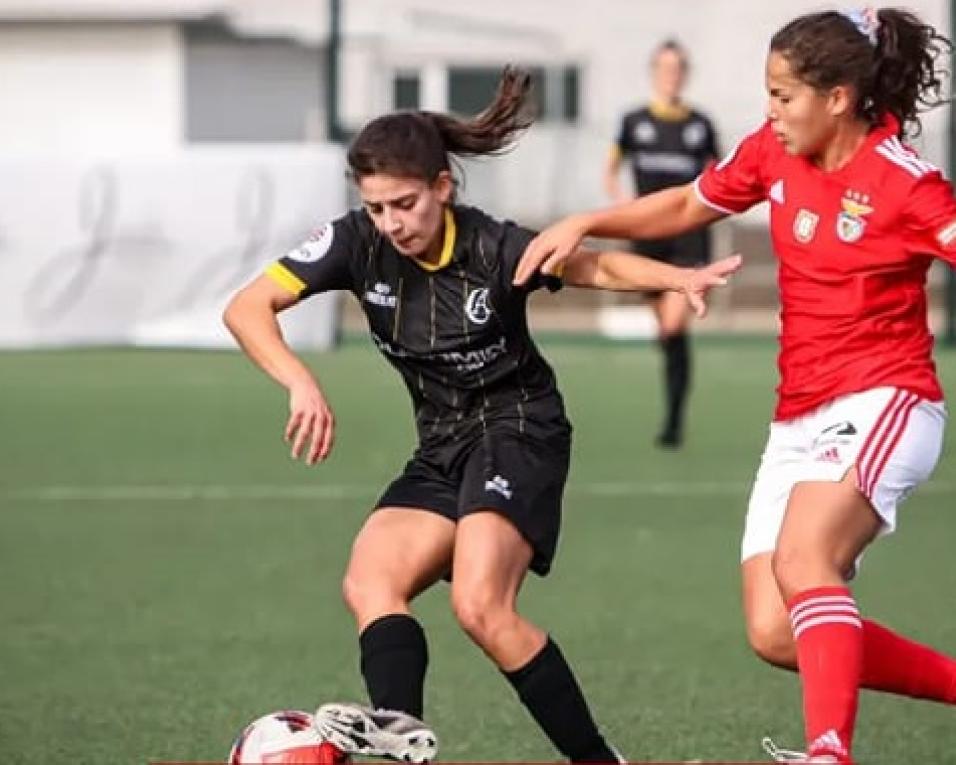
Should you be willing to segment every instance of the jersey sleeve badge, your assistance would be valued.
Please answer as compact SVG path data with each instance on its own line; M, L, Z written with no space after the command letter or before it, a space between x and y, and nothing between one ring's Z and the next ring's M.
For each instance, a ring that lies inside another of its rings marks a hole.
M293 260L303 263L312 263L318 261L328 253L331 248L334 236L334 227L332 223L328 223L315 230L300 246L289 252L288 257Z

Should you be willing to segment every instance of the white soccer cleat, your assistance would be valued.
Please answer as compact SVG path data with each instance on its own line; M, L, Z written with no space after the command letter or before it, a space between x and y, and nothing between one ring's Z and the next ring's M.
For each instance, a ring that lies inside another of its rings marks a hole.
M418 719L406 713L383 709L374 710L357 704L345 703L331 703L320 706L314 715L314 725L322 737L347 753L365 756L386 757L395 760L414 763L425 763L434 760L437 753L438 744L436 734Z
M797 751L778 748L769 737L765 737L762 741L762 746L769 756L777 763L785 763L811 765L827 765L838 764L839 760L836 756L827 754L810 757L805 753Z

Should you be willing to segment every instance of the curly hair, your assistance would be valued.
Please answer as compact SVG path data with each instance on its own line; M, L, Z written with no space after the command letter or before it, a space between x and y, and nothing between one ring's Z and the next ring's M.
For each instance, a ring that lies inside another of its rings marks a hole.
M949 102L945 94L945 80L950 73L938 63L942 55L952 53L952 43L912 13L901 9L885 8L876 12L872 37L849 16L835 11L804 15L788 23L772 37L770 48L786 58L797 78L818 89L824 90L843 84L850 84L856 92L856 114L873 126L888 112L899 121L901 135L918 135L921 129L919 113Z

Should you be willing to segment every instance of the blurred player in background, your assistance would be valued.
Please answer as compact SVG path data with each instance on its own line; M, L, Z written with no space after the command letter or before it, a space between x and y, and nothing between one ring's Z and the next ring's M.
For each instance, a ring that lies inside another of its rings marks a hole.
M519 284L539 269L552 272L585 235L638 238L670 237L768 201L772 240L778 260L782 323L777 407L750 500L742 547L743 600L750 642L762 659L801 672L807 755L768 748L780 761L850 763L859 687L956 704L956 661L861 617L848 583L865 548L878 536L895 530L898 504L931 475L940 455L946 411L932 356L933 342L927 320L926 276L934 256L956 265L956 204L949 182L902 141L907 128L919 129L918 110L946 103L938 58L952 50L949 42L911 13L895 9L866 9L850 13L822 12L799 17L774 34L766 64L767 121L692 184L666 190L608 210L573 216L542 233L528 250L516 274Z
M480 210L456 204L450 157L492 155L507 149L532 120L524 113L531 77L506 69L494 102L470 122L430 112L402 112L375 119L362 130L349 149L348 162L364 206L330 223L235 296L226 311L226 323L254 362L290 391L290 413L285 434L294 455L312 464L328 456L334 427L331 409L313 374L284 342L275 315L312 294L334 289L351 290L362 304L374 343L404 379L413 400L419 444L403 473L387 487L355 540L344 581L344 596L358 626L361 666L372 708L349 704L325 704L315 713L319 732L347 752L421 762L435 758L437 737L422 721L427 653L425 634L409 610L412 599L443 578L451 578L450 604L463 630L499 668L543 731L563 755L574 762L615 762L620 758L600 734L568 663L547 633L516 612L517 595L529 569L542 576L549 572L558 538L563 490L570 461L571 431L553 373L529 336L525 305L531 289L568 285L619 290L668 289L679 291L702 313L704 294L740 265L737 257L700 269L684 269L623 253L577 250L565 263L561 277L535 277L522 287L513 286L515 266L534 233L511 223L501 223Z
M605 170L605 189L612 200L622 202L632 197L621 187L620 170L625 160L630 165L636 195L646 195L665 188L690 183L718 153L714 128L708 117L684 104L681 96L687 77L689 64L686 52L676 41L666 40L654 51L651 64L653 94L650 103L626 114L622 121ZM659 345L664 356L665 417L655 443L666 448L677 448L682 444L685 405L691 382L691 361L688 335L690 318L687 303L681 296L670 292L649 291L647 295L657 320ZM692 267L707 264L710 259L710 233L706 228L663 239L643 239L634 242L635 252L679 266Z

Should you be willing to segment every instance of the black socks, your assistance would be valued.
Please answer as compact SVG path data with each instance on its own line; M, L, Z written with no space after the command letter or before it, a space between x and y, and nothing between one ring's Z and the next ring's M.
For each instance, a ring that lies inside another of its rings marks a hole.
M424 680L428 662L427 644L423 630L413 617L403 614L393 614L379 618L366 627L359 637L361 660L360 666L372 707L404 712L422 720L424 702Z
M683 433L683 413L690 382L691 366L688 336L683 333L661 337L660 344L664 357L664 372L666 400L667 404L665 421L658 439L659 446L676 447L680 445Z
M558 750L573 762L588 763L618 763L618 758L599 732L575 677L557 645L549 638L543 649L524 666L514 671L504 673L535 720Z

